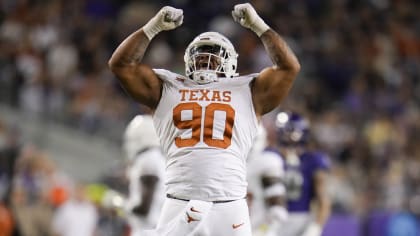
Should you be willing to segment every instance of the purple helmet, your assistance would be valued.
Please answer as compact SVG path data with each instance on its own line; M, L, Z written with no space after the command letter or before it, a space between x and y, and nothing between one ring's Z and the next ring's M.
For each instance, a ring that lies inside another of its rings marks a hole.
M277 143L282 146L296 146L305 144L308 140L309 136L309 121L305 118L299 114L294 112L288 111L281 111L276 115L275 119L275 126L277 130Z

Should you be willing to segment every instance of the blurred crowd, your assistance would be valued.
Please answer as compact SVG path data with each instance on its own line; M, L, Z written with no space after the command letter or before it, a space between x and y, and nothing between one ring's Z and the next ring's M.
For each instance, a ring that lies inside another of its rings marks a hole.
M264 20L285 38L297 55L302 65L302 70L283 107L299 111L311 119L311 132L317 146L332 156L333 166L330 187L334 205L333 211L367 217L372 211L379 210L410 212L420 218L420 3L415 0L261 0L251 2ZM238 69L241 74L256 72L271 63L259 39L252 33L234 23L230 15L231 7L241 1L203 1L181 0L159 1L77 0L70 1L4 0L0 2L0 104L16 109L30 118L60 123L93 135L102 135L115 142L120 142L125 124L135 115L145 111L126 95L107 67L107 61L118 44L130 33L144 24L165 4L184 9L184 25L174 31L159 34L151 44L145 59L156 68L167 68L179 73L184 73L183 53L187 45L198 33L211 30L221 32L231 39L239 54ZM47 220L37 225L50 224L57 215L56 210L80 191L72 177L66 176L40 151L17 142L18 128L0 124L0 196L5 207L0 207L0 218L10 213L14 215L15 223L23 230L31 226L22 225L31 214L43 214L33 218ZM97 213L87 212L92 217L98 217Z
M125 235L127 228L121 214L117 212L117 208L111 208L109 203L105 202L105 196L109 188L103 184L91 183L82 183L74 176L69 176L60 169L45 152L30 144L22 145L21 140L4 127L0 123L0 137L4 138L0 151L0 236L7 236L60 236L91 235L104 236Z

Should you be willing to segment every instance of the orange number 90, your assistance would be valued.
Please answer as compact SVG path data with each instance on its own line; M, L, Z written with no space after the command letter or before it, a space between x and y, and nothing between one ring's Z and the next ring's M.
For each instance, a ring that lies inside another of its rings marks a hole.
M203 129L204 127L203 141L209 146L221 148L225 149L231 145L232 131L234 123L235 111L229 104L217 103L212 103L205 107L204 115L204 122L202 116L202 106L195 102L191 102L189 103L182 103L176 106L173 110L173 120L176 127L180 129L191 129L192 133L191 138L184 139L180 137L175 137L175 143L177 147L190 147L196 145L200 141L201 131L201 125L203 121L204 123ZM223 111L226 115L225 125L223 135L223 139L213 139L213 130L215 115L215 111ZM181 120L181 113L186 110L191 110L192 114L192 120Z

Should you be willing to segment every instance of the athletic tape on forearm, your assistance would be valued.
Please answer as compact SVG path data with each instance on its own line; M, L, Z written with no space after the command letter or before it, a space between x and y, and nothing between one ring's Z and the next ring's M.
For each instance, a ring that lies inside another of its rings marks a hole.
M251 28L258 36L259 37L270 28L261 18L257 18L253 24L252 24Z
M156 22L155 18L152 18L147 24L142 27L143 31L146 35L149 40L150 40L156 35L163 30L161 28Z

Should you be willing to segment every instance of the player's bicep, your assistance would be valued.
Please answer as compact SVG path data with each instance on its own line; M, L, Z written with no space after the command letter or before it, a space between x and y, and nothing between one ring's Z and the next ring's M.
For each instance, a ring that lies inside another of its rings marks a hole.
M131 66L117 67L113 68L114 75L116 75L125 91L138 102L147 106L150 108L155 109L160 99L161 95L162 82L155 73L149 66L145 65L135 65Z
M292 74L290 71L280 70L273 67L265 68L254 81L252 84L252 93L254 105L257 114L261 115L265 114L269 112L278 106L287 95L293 83L296 74Z

